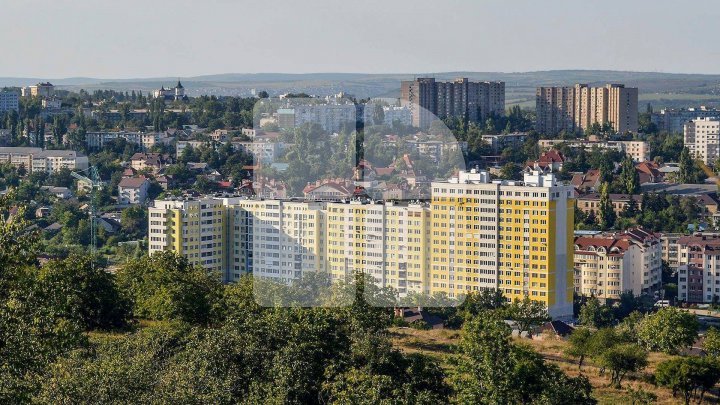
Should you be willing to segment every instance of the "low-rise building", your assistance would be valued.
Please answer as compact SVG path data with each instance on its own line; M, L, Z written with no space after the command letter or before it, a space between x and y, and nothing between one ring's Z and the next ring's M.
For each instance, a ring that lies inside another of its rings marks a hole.
M660 289L662 273L662 247L659 235L640 228L633 228L621 233L576 237L574 243L575 247L574 264L575 273L574 282L576 293L586 296L594 296L600 299L619 299L621 294L625 292L631 292L635 295L652 294Z
M590 169L584 173L578 172L573 174L571 181L571 183L580 193L593 192L598 191L601 183L601 174L599 169Z
M562 143L572 148L582 148L589 151L595 148L619 151L628 154L636 162L643 162L650 159L650 152L648 144L644 141L597 141L575 140L553 139L547 139L543 140L539 140L539 145L541 149L547 149L556 147Z
M0 147L0 163L8 163L17 168L23 168L29 172L57 172L64 168L71 170L85 170L89 167L88 157L78 152L67 150L44 150L34 147Z
M175 139L162 132L151 132L147 133L143 132L111 131L104 131L102 132L88 132L86 135L86 144L89 149L97 150L103 148L107 142L117 139L123 139L128 142L136 144L140 146L142 150L147 151L157 144L169 144Z
M494 135L490 134L482 135L482 140L488 144L495 155L499 154L506 148L510 147L512 148L521 146L527 138L528 134L524 132L515 132L517 133L499 134Z
M118 185L118 203L123 205L128 204L144 204L147 197L147 193L150 186L150 181L142 175L137 177L128 177L122 178Z
M613 206L616 215L620 215L626 208L632 199L637 203L637 208L641 209L642 195L614 194L609 194L609 198ZM580 210L587 214L591 212L597 215L599 213L600 201L600 193L591 193L586 195L580 196L577 199L577 205Z
M563 165L566 160L565 156L559 151L551 148L548 152L543 152L537 160L527 162L525 169L527 171L540 171L544 173L549 173L558 172L562 170Z
M168 154L154 153L136 153L131 158L131 167L137 171L141 171L146 170L154 174L157 173L168 165L173 163L172 159Z

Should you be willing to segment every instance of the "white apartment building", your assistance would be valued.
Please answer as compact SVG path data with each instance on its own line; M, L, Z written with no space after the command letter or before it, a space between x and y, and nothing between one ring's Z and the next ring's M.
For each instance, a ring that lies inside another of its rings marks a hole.
M117 131L113 132L88 132L86 135L86 144L89 149L102 149L106 143L112 140L119 139L124 139L128 142L138 144L143 151L147 151L157 144L168 144L175 138L167 136L167 134L163 132L152 132L148 133L140 132L134 132Z
M574 247L574 266L575 270L574 283L576 293L585 296L594 296L602 300L611 299L619 299L622 292L631 292L637 296L643 294L651 294L657 291L661 287L662 265L662 246L659 235L654 234L641 228L634 228L618 234L602 234L590 236L580 236L575 238Z
M583 148L588 151L595 147L602 149L608 149L626 153L636 162L643 162L650 159L650 152L648 144L644 141L596 141L574 140L552 139L540 140L538 142L541 149L549 149L560 144L565 144L572 148Z
M410 108L406 106L389 106L382 106L383 114L383 120L380 124L392 126L395 121L399 122L403 125L408 126L412 124L412 112ZM364 122L366 126L377 125L379 124L375 122L375 103L371 101L364 106L363 114L364 116Z
M223 200L229 212L229 280L237 280L242 274L249 273L258 278L288 284L302 279L307 272L325 271L324 233L324 205L320 203L309 203L274 200L250 200L238 198L227 198Z
M118 185L118 204L144 204L147 197L147 193L150 186L150 181L143 176L138 177L126 177L121 180Z
M344 126L349 125L354 129L356 120L356 106L352 104L309 104L307 105L294 105L291 107L278 110L278 122L281 127L287 129L301 126L307 123L316 124L320 125L324 131L331 133L338 133Z
M720 156L720 120L713 118L696 118L684 124L684 145L688 148L690 153L693 158L702 160L706 164L714 164L715 160Z
M89 166L88 157L78 152L67 150L44 150L34 147L0 147L0 163L8 163L17 168L23 167L29 172L55 172L65 168L72 170L86 170Z

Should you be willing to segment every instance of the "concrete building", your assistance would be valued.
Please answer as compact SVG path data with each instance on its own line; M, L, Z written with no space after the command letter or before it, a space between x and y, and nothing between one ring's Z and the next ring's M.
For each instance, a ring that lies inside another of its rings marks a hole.
M524 182L492 181L488 172L461 171L457 177L445 182L432 182L431 262L429 288L431 293L442 292L454 297L469 291L488 289L500 289L511 300L527 297L545 303L551 316L558 318L572 317L573 277L573 255L572 244L574 217L574 201L572 187L558 184L552 174L525 173Z
M653 294L661 288L662 266L662 247L659 235L653 233L640 228L633 228L621 233L576 237L574 243L574 283L575 293L586 296L594 296L602 300L611 299L619 299L621 294L625 292L631 292L636 296L644 294Z
M97 150L103 148L107 142L118 139L123 139L130 143L138 144L144 152L150 149L157 144L169 144L175 139L169 136L164 132L147 132L106 131L100 132L88 132L86 135L86 144L89 149Z
M714 165L717 158L720 157L720 119L702 118L697 118L685 123L684 128L684 144L688 149L692 157L703 161L705 164Z
M20 95L17 91L9 89L2 89L0 92L0 114L11 111L19 112L19 99Z
M227 259L226 252L229 248L225 240L227 221L226 209L222 200L210 198L202 198L197 200L181 199L155 200L153 206L149 208L149 253L166 250L171 250L188 259L191 264L200 266L207 270L223 274L227 268Z
M659 112L652 113L651 118L651 122L655 124L660 131L665 131L671 133L683 133L685 124L694 119L701 118L716 118L720 119L720 110L716 108L712 108L701 106L684 109L663 109Z
M592 150L595 147L601 149L607 149L614 150L628 154L636 162L643 162L650 159L650 152L648 144L644 141L596 141L574 140L552 139L542 139L537 142L541 149L549 149L561 144L564 144L572 148L583 148L588 151Z
M294 201L246 199L241 197L157 200L149 210L149 227L150 253L162 250L174 250L195 263L222 273L226 281L232 281L247 273L284 283L292 283L311 271L326 271L333 280L341 280L357 270L370 274L379 286L395 288L401 297L413 292L425 294L444 292L455 299L482 289L501 289L508 299L530 298L544 303L554 318L572 317L573 270L572 249L573 208L572 187L557 184L553 175L526 174L524 182L490 181L488 172L459 172L459 177L432 184L432 203L384 203L358 199L343 202Z
M590 87L584 84L577 84L572 87L538 87L536 91L536 131L546 135L556 135L562 131L573 132L577 130L585 131L595 124L611 123L616 133L636 133L638 129L638 89L626 87L621 84L608 84L602 87Z
M54 96L54 86L49 82L42 82L35 85L21 88L21 92L23 97L37 97L50 98Z
M678 239L678 300L693 303L712 303L720 301L720 234L696 234L688 236L683 236Z
M619 216L627 207L630 203L631 200L634 200L638 209L641 209L642 195L616 194L609 194L609 198L615 212ZM600 193L590 193L577 198L577 208L587 214L592 212L596 215L599 215L600 199Z
M493 154L498 155L506 148L510 147L511 148L519 147L524 144L525 140L528 138L528 134L524 132L515 132L517 133L500 134L494 135L486 134L481 136L483 141L489 144Z
M402 81L401 86L401 105L410 108L412 116L412 125L424 129L429 128L432 121L451 117L458 118L473 122L483 122L489 117L494 115L503 116L505 111L505 82L473 82L463 77L451 82L438 82L433 78L418 78L412 81Z
M34 147L0 147L0 162L4 163L8 163L17 168L23 168L30 173L35 172L55 172L65 168L72 170L86 170L88 167L88 157L78 152L67 150L44 150Z
M375 123L375 105L372 101L365 105L363 110L364 122L366 126L383 124L384 125L392 126L396 121L406 126L412 125L412 112L408 106L402 106L386 105L381 107L383 111L383 121L380 123Z
M356 122L356 107L354 104L346 103L344 104L322 104L292 105L292 107L278 109L277 114L279 127L285 129L290 129L301 126L307 123L312 124L318 124L325 132L334 133L340 132L344 128L349 127L354 131Z
M118 185L118 203L123 205L132 204L144 204L146 200L148 190L150 186L150 181L142 175L138 177L126 177L122 178Z

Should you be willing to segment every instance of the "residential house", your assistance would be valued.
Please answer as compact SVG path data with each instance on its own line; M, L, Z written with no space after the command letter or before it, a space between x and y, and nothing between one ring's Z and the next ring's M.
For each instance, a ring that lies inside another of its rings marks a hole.
M134 154L131 158L131 167L138 171L147 171L153 174L157 174L168 165L174 163L169 154L139 152Z
M145 176L140 176L136 177L123 177L118 185L118 203L123 205L132 204L144 204L147 197L147 193L150 186L150 182Z

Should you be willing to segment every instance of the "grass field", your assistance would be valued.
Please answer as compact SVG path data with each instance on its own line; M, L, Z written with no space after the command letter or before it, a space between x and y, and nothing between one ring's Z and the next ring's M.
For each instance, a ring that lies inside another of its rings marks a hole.
M598 368L593 365L591 361L586 360L582 372L578 368L577 361L563 354L568 342L552 338L540 339L530 339L522 338L515 341L528 344L544 356L546 360L556 364L569 375L576 376L581 373L588 377L593 387L593 394L600 404L630 404L627 391L627 387L641 388L657 395L657 404L683 404L682 400L678 398L673 398L670 390L655 386L649 382L655 369L659 363L672 357L661 353L651 353L648 358L649 364L647 368L641 372L634 375L630 375L623 381L623 389L617 389L609 386L609 376L599 376ZM407 328L392 328L391 332L394 346L407 353L422 353L438 360L445 369L450 371L452 367L453 345L457 344L460 336L459 331L449 330L418 330ZM717 392L706 394L706 403L717 403L718 399Z

